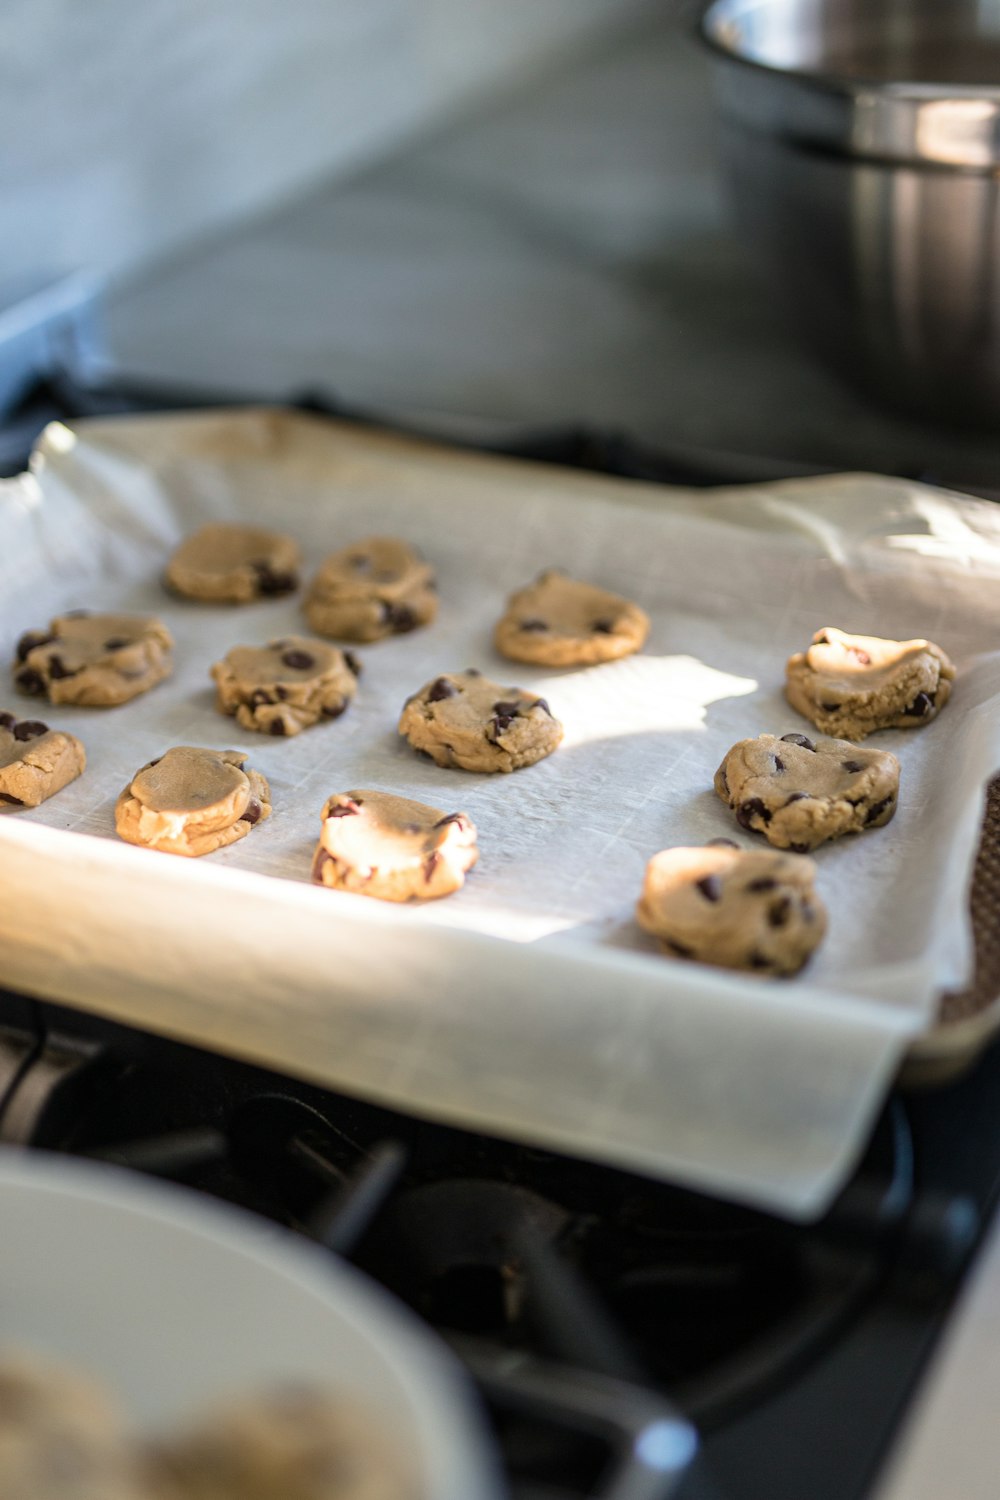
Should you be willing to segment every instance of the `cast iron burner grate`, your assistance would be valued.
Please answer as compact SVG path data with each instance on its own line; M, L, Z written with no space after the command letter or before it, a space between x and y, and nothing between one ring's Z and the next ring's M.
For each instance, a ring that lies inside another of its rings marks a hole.
M892 1283L896 1304L939 1301L951 1285L976 1233L976 1212L964 1198L915 1193L913 1150L906 1112L897 1100L885 1114L853 1182L821 1224L805 1228L602 1166L407 1117L162 1039L9 997L0 1018L0 1140L99 1158L178 1181L261 1214L346 1256L405 1301L451 1343L481 1385L500 1437L515 1500L667 1500L677 1476L643 1462L650 1432L685 1432L673 1420L673 1405L696 1425L710 1460L714 1433L728 1435L815 1370ZM705 1490L697 1465L682 1494L757 1495L755 1489Z

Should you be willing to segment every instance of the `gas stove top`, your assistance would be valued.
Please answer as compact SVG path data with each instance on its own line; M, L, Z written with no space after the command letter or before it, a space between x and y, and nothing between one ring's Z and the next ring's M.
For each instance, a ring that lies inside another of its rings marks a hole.
M618 1171L403 1116L251 1066L7 993L0 997L0 1142L110 1161L239 1205L345 1256L414 1309L456 1350L484 1396L502 1452L512 1500L803 1500L850 1500L868 1497L1000 1185L1000 1133L994 1128L1000 1055L988 1056L966 1080L934 1094L891 1099L854 1179L822 1221L807 1228ZM698 1437L667 1468L647 1464L649 1445L687 1430L672 1419L678 1408Z

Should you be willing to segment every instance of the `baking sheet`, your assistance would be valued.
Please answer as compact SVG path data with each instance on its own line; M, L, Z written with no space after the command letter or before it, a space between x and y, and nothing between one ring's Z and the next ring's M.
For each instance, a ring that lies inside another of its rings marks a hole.
M30 472L0 489L0 645L10 656L18 634L71 607L157 611L177 638L175 678L116 711L45 708L46 721L80 734L91 758L86 776L38 810L0 816L0 976L8 983L275 1064L409 1109L627 1164L799 1216L820 1212L850 1168L907 1040L928 1026L939 991L965 981L972 956L966 892L988 778L1000 762L1000 510L905 482L860 475L706 493L672 490L453 452L298 414L255 411L93 421L47 429ZM807 727L782 699L783 661L825 623L864 633L937 639L962 670L948 711L924 730L873 737L902 760L900 811L886 830L818 850L819 888L832 916L827 942L806 974L784 985L663 961L632 920L646 859L666 845L742 833L711 789L712 773L734 739ZM398 532L418 543L437 565L443 609L433 628L359 650L364 666L358 698L344 718L285 742L246 733L216 712L208 668L229 647L304 629L297 598L230 609L172 600L159 585L166 553L196 524L233 516L284 527L301 539L310 569L327 552L369 532ZM309 861L325 796L352 787L382 787L472 815L480 831L481 862L459 895L425 907L394 908L309 887ZM173 742L244 748L271 783L276 814L243 842L199 862L124 847L113 835L113 801L136 768ZM418 759L394 733L402 699L434 674L467 666L545 694L567 731L558 754L508 778L444 771ZM507 592L554 564L639 600L654 624L642 656L570 673L515 666L494 655L490 630ZM10 694L9 706L35 715L39 706Z

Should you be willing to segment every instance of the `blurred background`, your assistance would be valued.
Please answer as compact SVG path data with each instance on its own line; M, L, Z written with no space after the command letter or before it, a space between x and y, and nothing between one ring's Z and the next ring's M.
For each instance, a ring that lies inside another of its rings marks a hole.
M0 245L0 388L8 463L56 390L79 410L135 399L156 403L304 398L441 435L516 446L520 434L569 429L655 455L649 472L700 482L868 467L992 493L1000 445L991 431L957 432L893 414L844 384L780 327L732 217L719 165L709 57L695 34L700 6L676 0L236 0L151 0L139 7L116 0L9 0L0 97L4 231Z

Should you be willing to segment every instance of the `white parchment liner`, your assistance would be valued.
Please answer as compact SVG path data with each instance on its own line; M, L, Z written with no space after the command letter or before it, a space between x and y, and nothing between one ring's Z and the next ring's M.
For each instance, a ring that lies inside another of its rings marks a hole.
M88 747L86 776L36 811L0 815L0 982L252 1058L400 1107L622 1164L803 1217L820 1212L849 1171L908 1039L930 1024L939 992L966 979L972 949L965 899L988 777L1000 766L1000 509L901 481L859 475L713 492L682 491L473 456L289 413L255 411L93 421L47 429L29 473L0 487L0 648L10 658L17 636L67 607L152 610L177 637L176 676L144 697L115 710L58 709L7 692L0 705L74 731ZM710 786L728 745L754 733L808 729L781 696L785 657L827 623L863 633L936 639L962 669L948 710L927 729L873 737L903 762L900 812L887 829L818 850L819 888L832 916L828 941L804 975L789 983L766 982L663 960L632 918L646 858L664 846L741 833ZM357 701L343 718L286 742L249 734L216 712L208 668L229 646L305 630L298 598L242 607L199 606L166 596L159 581L169 549L204 519L237 517L286 528L301 540L310 571L326 552L370 532L398 532L419 544L437 566L443 608L433 628L358 650L365 665ZM481 862L457 897L423 907L392 908L307 884L321 805L331 791L378 786L472 815L480 831ZM197 862L125 847L113 835L113 801L136 768L174 742L243 748L272 784L275 815L239 845ZM567 727L563 749L540 765L504 778L444 771L418 759L394 733L401 701L431 675L468 666L544 694ZM592 669L550 673L505 662L493 652L490 632L505 595L552 564L638 599L654 620L643 655Z

